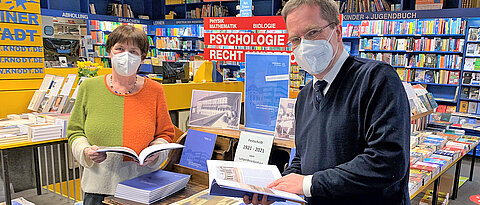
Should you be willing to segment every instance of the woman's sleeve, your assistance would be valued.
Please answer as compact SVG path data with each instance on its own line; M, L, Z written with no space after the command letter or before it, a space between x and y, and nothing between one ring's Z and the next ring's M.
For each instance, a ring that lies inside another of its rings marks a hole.
M86 147L91 146L87 139L85 134L84 127L86 115L85 109L86 101L86 91L87 83L83 82L80 86L77 87L78 91L76 101L69 120L67 128L67 135L68 141L72 148L72 152L76 160L83 166L87 168L93 166L93 161L89 158L84 155L83 151Z
M174 127L170 118L170 116L168 110L166 98L164 92L163 87L160 85L159 93L157 103L157 113L155 139L161 138L167 141L168 142L172 142L174 137Z

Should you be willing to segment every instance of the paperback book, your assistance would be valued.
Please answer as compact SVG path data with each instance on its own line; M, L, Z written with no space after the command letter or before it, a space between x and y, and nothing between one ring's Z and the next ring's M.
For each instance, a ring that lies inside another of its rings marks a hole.
M174 149L182 148L185 146L175 143L167 143L165 144L158 144L149 146L144 149L138 155L133 149L126 147L105 147L97 150L96 152L112 152L122 154L126 156L130 157L136 161L142 166L144 162L146 158L147 158L153 154L160 151Z
M145 204L150 204L158 201L184 188L187 184L190 178L190 175L188 175L160 170L147 174L128 180L122 182L118 184L116 189L115 196L116 197Z

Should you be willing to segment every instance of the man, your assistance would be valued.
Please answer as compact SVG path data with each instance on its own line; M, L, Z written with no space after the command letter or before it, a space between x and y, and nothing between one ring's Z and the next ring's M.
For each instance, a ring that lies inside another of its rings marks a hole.
M400 79L393 68L386 63L349 56L344 50L342 40L342 28L339 22L338 8L332 0L290 0L284 7L282 14L286 23L290 41L296 60L300 67L313 75L315 79L302 89L298 96L295 109L296 129L295 134L296 154L290 167L283 173L283 177L271 183L268 187L305 196L309 204L410 204L408 189L410 117L408 100ZM244 203L263 204L271 204L265 197L259 198L256 194L251 198L244 196Z

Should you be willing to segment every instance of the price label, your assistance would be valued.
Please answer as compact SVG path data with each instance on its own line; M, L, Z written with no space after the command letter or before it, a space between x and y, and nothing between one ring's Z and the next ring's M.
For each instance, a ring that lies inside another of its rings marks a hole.
M260 164L268 164L269 157L273 143L274 135L268 135L264 134L249 132L241 132L239 143L236 151L234 161L237 162L248 162Z

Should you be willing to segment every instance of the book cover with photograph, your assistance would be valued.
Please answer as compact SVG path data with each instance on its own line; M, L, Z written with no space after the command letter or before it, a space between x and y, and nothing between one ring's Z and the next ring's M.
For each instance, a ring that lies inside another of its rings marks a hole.
M246 195L252 196L254 192L260 195L267 195L269 201L276 201L283 202L287 200L302 202L306 202L303 198L295 194L268 188L266 188L269 184L277 179L281 178L281 175L278 169L275 165L262 165L256 164L252 167L252 163L244 162L238 162L215 160L209 160L207 162L209 173L209 183L210 195L242 198Z
M190 111L189 126L212 127L226 129L239 129L242 94L241 92L227 92L215 91L193 90L192 93L192 98Z
M295 133L295 107L296 99L282 98L281 97L279 105L278 110L274 137L280 139L294 139Z

